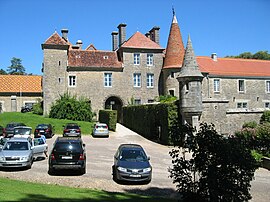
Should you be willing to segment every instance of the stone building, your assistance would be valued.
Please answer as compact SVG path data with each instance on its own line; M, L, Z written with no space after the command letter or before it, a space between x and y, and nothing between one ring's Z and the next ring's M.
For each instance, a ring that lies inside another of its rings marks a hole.
M42 80L42 76L18 75L0 75L0 113L3 112L19 112L23 106L31 106L36 103L39 101L37 100L42 100L42 85L41 87Z
M152 103L157 96L170 94L179 97L181 113L184 121L196 125L203 121L214 123L219 133L227 134L241 127L244 122L253 120L258 121L263 111L270 108L270 61L224 58L219 58L214 53L210 57L202 56L196 56L190 38L185 49L177 19L173 14L166 50L159 45L159 27L155 26L146 35L136 31L130 38L126 40L126 24L119 24L118 31L112 32L112 51L97 50L93 44L89 45L86 49L82 49L82 41L78 40L74 46L68 39L68 30L62 29L62 37L55 31L42 45L44 55L43 66L43 89L44 115L48 113L53 102L66 92L74 95L87 97L91 103L94 112L104 108L117 109L120 116L122 107L132 102L139 104Z

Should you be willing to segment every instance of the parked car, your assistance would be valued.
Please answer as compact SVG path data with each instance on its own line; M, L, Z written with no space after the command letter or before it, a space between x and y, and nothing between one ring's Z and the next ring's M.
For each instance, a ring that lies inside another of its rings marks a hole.
M13 137L21 137L28 138L30 137L32 132L32 128L31 127L23 126L17 126L15 127L14 128L14 132Z
M81 130L79 125L75 123L69 123L65 125L64 128L63 133L63 137L72 136L82 137L81 136Z
M149 162L150 158L148 157L147 156L144 150L140 145L136 144L121 144L117 150L115 155L114 158L114 165L112 166L113 172L113 177L115 181L119 181L144 182L148 183L151 181L152 177L152 168Z
M34 140L29 137L30 138L17 138L13 137L15 138L11 138L5 142L4 146L0 146L0 167L4 168L7 167L26 167L30 169L32 165L34 159L36 155L39 155L46 146L46 144L36 146L35 144L34 146Z
M33 110L32 106L25 106L21 108L21 113L31 112Z
M47 138L52 138L53 134L54 136L55 131L54 126L53 126L50 124L38 124L35 129L34 133L34 137L37 138L39 133L42 135L43 135Z
M48 174L52 174L56 171L54 170L69 169L74 169L79 170L81 174L85 174L86 170L86 156L85 145L82 140L81 138L75 137L58 137L55 142L52 150L49 156L49 167Z
M109 130L107 124L103 123L96 123L93 130L93 136L104 136L109 137Z
M8 123L5 128L4 131L4 135L6 138L13 137L14 133L14 127L21 126L25 126L25 125L24 123L10 122L12 123Z

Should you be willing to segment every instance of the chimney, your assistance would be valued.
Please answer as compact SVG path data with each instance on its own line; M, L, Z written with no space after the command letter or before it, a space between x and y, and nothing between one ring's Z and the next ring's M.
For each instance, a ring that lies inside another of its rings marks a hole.
M112 50L115 51L118 47L118 32L114 31L111 33L112 37Z
M160 27L154 26L156 27L154 27L149 31L150 35L150 39L158 44L160 43L159 34Z
M217 54L216 53L212 53L211 55L211 59L214 61L217 61Z
M82 40L77 40L76 45L78 45L79 49L82 49L82 44L83 44Z
M61 30L62 36L62 38L66 40L67 42L68 40L68 29L63 29Z
M117 28L118 28L119 32L118 30L119 36L119 47L125 42L126 38L126 24L122 23L120 24L119 24Z
M150 33L148 32L144 35L148 38L150 38Z

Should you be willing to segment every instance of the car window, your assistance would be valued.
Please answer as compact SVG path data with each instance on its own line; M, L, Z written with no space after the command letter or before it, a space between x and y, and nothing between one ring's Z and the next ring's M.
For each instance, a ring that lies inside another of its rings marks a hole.
M15 129L14 132L16 134L29 135L31 134L31 129L23 128L17 128L19 129Z
M45 144L44 140L41 138L35 138L34 141L34 146L41 145Z
M38 129L42 128L43 130L43 128L47 129L49 127L46 125L38 125L37 127Z
M97 127L101 129L107 129L107 126L103 125L98 125Z
M145 154L142 150L122 150L122 152L120 154L120 160L127 161L146 161L147 159L146 155Z
M78 129L80 128L76 125L67 125L66 128L69 129Z
M7 142L4 147L3 150L26 150L30 149L28 147L28 143L26 142Z
M54 150L54 151L59 152L72 151L81 152L82 150L81 144L77 142L70 143L68 142L59 142L55 145Z

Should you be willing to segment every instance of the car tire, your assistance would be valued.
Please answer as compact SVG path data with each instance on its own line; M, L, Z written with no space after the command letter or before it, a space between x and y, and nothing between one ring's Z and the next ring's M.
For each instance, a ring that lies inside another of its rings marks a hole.
M53 175L55 173L55 169L54 169L50 167L49 168L48 173L49 175Z
M80 172L82 175L86 173L86 167L84 167L80 169Z
M116 183L117 182L119 181L116 176L115 166L112 166L112 171L113 179Z

